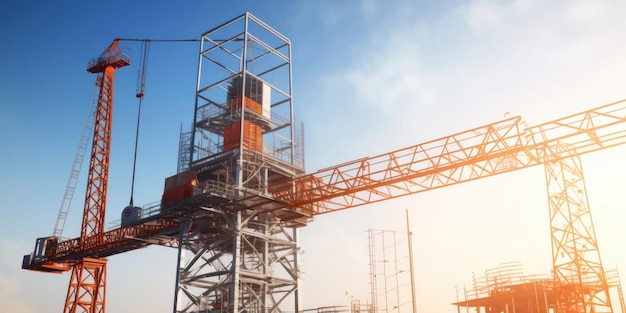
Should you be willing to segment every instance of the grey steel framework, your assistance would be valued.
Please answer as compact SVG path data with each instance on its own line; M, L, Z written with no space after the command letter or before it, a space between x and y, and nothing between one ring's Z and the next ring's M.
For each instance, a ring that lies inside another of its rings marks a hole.
M286 203L273 197L269 190L274 181L283 181L304 173L302 130L296 128L294 120L291 75L291 47L288 39L252 15L246 13L203 34L200 48L194 122L190 135L181 134L179 173L191 169L197 177L197 184L194 188L194 199L203 199L190 202L179 240L179 263L176 281L174 312L299 312L300 306L298 257L300 253L297 235L299 227L304 226L310 221L310 217L284 207Z

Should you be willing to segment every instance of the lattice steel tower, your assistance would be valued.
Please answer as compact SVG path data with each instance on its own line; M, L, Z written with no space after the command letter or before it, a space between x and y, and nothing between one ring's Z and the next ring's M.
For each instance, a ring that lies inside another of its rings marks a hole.
M168 203L186 197L175 193L193 192L188 208L198 213L185 215L188 219L179 242L179 269L177 276L176 312L278 312L299 310L299 285L297 228L309 222L310 217L295 210L285 208L285 202L274 198L270 191L275 182L282 182L304 173L303 144L301 128L297 128L294 120L291 75L291 45L288 39L252 15L246 13L203 34L200 48L194 122L191 133L181 136L179 174L167 181L163 202L166 212ZM178 188L190 182L195 185L192 191Z

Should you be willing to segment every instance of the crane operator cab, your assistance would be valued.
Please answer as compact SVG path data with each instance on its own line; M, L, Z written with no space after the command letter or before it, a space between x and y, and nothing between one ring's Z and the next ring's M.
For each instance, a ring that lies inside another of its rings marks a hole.
M57 237L52 236L48 237L37 238L35 248L33 252L29 255L24 255L24 262L29 265L33 262L40 262L45 260L46 256L49 256L53 254L53 249L56 245L58 240Z
M69 269L66 265L50 262L46 262L47 259L55 254L58 241L58 237L52 236L48 237L37 238L34 251L30 254L23 257L22 269L28 269L40 271L60 273Z

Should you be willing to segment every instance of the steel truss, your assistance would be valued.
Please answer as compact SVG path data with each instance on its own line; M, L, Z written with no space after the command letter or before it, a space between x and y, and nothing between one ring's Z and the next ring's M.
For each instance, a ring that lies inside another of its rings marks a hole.
M106 201L108 181L113 102L114 86L114 74L117 69L129 65L129 58L118 50L118 41L116 40L96 59L90 61L87 71L98 74L96 85L100 87L95 113L89 170L87 181L87 188L85 197L81 233L79 242L80 248L95 244L102 244L105 240L103 236L106 207ZM84 258L72 267L72 274L67 293L64 312L71 313L79 312L94 313L105 313L106 275L106 259Z
M233 210L227 207L200 207L208 213L202 218L196 217L193 222L187 223L190 232L182 232L179 248L179 265L175 312L264 312L299 311L299 282L298 257L300 252L297 240L297 228L287 227L271 213L259 213L254 210Z
M189 153L179 160L179 169L196 177L192 196L188 194L192 184L179 186L164 193L158 214L144 217L136 223L103 232L107 180L110 108L113 94L113 69L128 65L128 60L117 54L117 42L104 52L88 70L93 73L102 73L101 90L94 131L98 138L94 139L81 237L59 242L57 237L38 238L34 252L23 257L21 268L46 272L72 271L65 312L104 312L106 257L153 244L175 245L170 237L179 235L179 267L177 272L175 312L268 312L299 311L298 247L297 230L315 216L541 165L545 167L549 198L555 282L561 295L555 312L612 312L607 287L607 279L600 260L579 159L580 155L626 144L626 99L527 128L520 117L514 117L388 153L356 160L304 175L303 142L295 126L291 90L291 50L289 40L248 13L202 35L200 48L194 119L190 137L181 136L180 151Z
M555 293L556 312L613 312L609 294L609 287L602 263L589 207L580 156L575 154L572 157L562 145L555 145L553 149L555 160L544 164L549 206Z

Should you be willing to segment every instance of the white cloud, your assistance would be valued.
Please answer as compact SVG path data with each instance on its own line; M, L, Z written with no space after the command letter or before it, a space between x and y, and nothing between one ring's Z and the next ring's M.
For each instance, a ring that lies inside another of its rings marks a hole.
M469 26L470 26L473 31L478 33L502 27L503 25L503 18L505 18L502 13L504 13L498 5L490 1L475 1L468 4L464 11L460 11L465 17Z
M626 48L621 30L626 28L626 23L616 15L612 3L575 1L552 5L528 0L502 2L481 0L471 2L448 11L436 12L440 18L425 23L418 19L409 22L402 20L394 22L388 20L380 27L369 31L366 41L351 49L360 52L350 62L325 79L329 82L323 87L334 96L329 98L345 105L370 110L378 119L393 118L401 124L415 122L413 113L437 114L426 109L434 107L459 114L456 118L467 118L467 113L486 116L480 122L492 121L508 111L520 114L550 113L546 117L558 117L561 106L556 106L551 99L560 99L565 102L572 98L571 89L581 93L595 93L599 105L605 102L606 86L587 76L599 68L624 67L626 63L616 52ZM554 106L553 112L546 112L546 102ZM624 74L616 76L616 80L623 78ZM569 114L575 111L567 111L560 114Z

